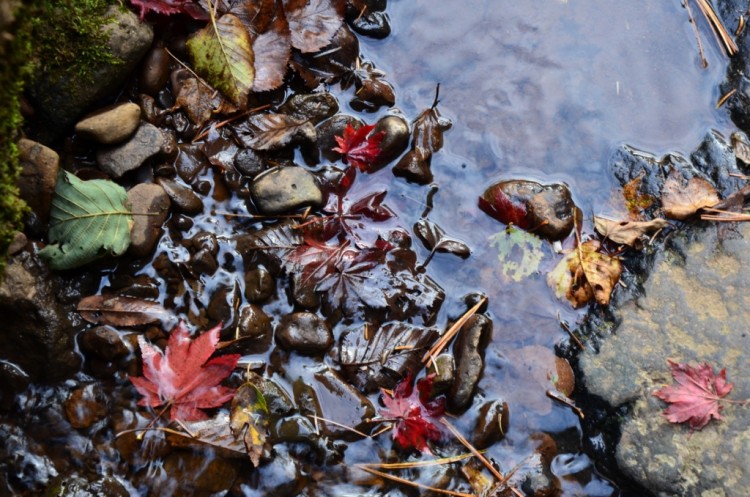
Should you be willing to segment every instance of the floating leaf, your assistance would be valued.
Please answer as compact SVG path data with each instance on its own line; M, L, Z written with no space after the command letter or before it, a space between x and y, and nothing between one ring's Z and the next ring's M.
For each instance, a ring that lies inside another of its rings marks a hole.
M654 203L654 199L652 196L640 193L640 189L642 184L642 180L643 174L634 178L623 186L622 192L628 212L633 219L639 219L643 210L647 209Z
M304 53L317 51L327 46L343 23L342 10L342 2L335 0L285 0L284 6L291 33L292 46Z
M39 252L52 269L61 270L75 268L107 255L118 256L123 254L131 244L130 231L133 222L131 213L127 205L127 192L114 182L106 180L83 181L65 171L61 171L58 177L55 193L52 203L50 227L48 236L51 243Z
M212 22L194 34L187 42L187 48L196 71L200 75L241 109L246 107L248 94L253 86L254 78L254 57L250 35L240 19L231 14L226 14L217 20L212 17Z
M380 144L384 136L384 132L371 133L375 126L373 125L365 125L355 130L351 124L347 124L342 136L334 136L338 146L332 149L334 152L338 152L344 155L344 162L351 164L363 172L369 171L372 165L378 157L380 150Z
M266 91L276 89L283 83L291 53L291 43L289 26L283 14L283 10L279 9L278 17L273 21L268 30L257 37L253 44L255 76L252 88L255 92Z
M507 279L518 282L538 271L539 267L544 256L543 245L543 240L531 233L509 226L508 228L494 235L489 238L490 245L498 250L498 259L501 265L501 274Z
M230 419L232 432L237 436L241 435L248 455L253 465L258 468L268 434L268 417L269 413L266 401L261 391L254 384L246 383L238 389L232 402Z
M688 218L704 207L711 207L719 202L718 195L713 187L707 180L695 176L688 181L685 187L678 172L673 171L669 176L665 182L662 191L662 202L664 213L667 218L679 220L684 220Z
M669 222L660 218L642 222L634 221L619 221L608 219L598 216L594 216L595 229L606 238L615 243L627 245L636 248L641 248L642 245L641 240L644 236L649 235L670 226Z
M671 423L688 423L691 430L699 430L706 426L712 418L719 420L723 419L720 413L722 407L720 403L721 399L729 394L733 388L733 383L726 383L726 372L723 368L717 376L714 372L712 366L705 362L696 368L684 363L678 363L668 360L672 375L677 385L665 386L652 394L670 404L663 413Z
M122 296L115 296L93 295L82 299L78 304L77 311L86 321L96 324L103 324L115 326L136 326L166 320L171 317L171 313L158 303L144 299Z
M164 353L147 342L141 334L138 338L143 364L143 377L129 377L137 391L144 397L137 403L142 406L158 407L167 404L170 408L170 420L207 420L206 414L201 409L218 407L233 398L234 390L220 385L221 381L232 373L241 355L231 354L209 359L215 351L219 338L220 329L219 325L192 339L184 324L180 323L170 334Z
M599 252L599 243L595 241L587 241L576 248L563 258L548 276L548 283L554 290L558 298L565 298L576 308L581 307L594 299L601 305L608 305L613 288L619 280L622 270L620 261L616 258Z
M297 142L313 142L316 138L316 130L309 121L301 121L284 114L270 113L255 115L233 127L235 134L244 146L257 150L277 150Z
M414 226L414 232L427 249L431 251L430 258L434 252L445 253L449 253L465 259L470 256L471 250L465 243L447 236L444 230L436 224L424 218L418 221Z

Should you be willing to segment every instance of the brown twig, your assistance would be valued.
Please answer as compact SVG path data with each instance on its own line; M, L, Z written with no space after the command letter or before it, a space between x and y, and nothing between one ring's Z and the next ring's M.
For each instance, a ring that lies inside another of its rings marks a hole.
M728 56L732 57L738 52L738 48L711 5L707 0L696 0L698 6L707 20L714 34L725 49Z
M686 9L695 35L702 64L703 68L708 68L708 62L705 56L700 36L696 22L689 4L689 0L683 0L683 5Z
M717 101L716 108L717 109L723 106L729 98L731 98L737 91L736 87L726 93Z
M566 322L561 320L559 310L557 316L558 321L561 327L568 333L571 338L577 345L581 350L585 350L585 346L580 340L572 331Z
M487 298L483 296L481 300L465 313L459 320L454 323L438 341L422 358L422 363L425 364L434 357L440 354L445 347L461 328L481 307L487 300Z
M357 465L358 468L374 475L400 483L411 486L439 493L441 493L458 497L478 497L474 494L470 494L432 487L420 483L383 472L364 465Z
M557 401L571 408L580 418L580 419L584 419L584 414L582 410L576 406L572 400L562 395L558 392L551 390L547 390L546 393L547 397Z

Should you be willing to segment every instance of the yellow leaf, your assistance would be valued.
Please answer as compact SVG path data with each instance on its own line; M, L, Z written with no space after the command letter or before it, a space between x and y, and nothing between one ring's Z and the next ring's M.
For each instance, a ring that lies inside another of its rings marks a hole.
M566 298L576 308L581 307L593 299L601 305L608 305L612 292L620 277L622 269L620 261L616 258L599 252L599 243L595 241L589 241L582 244L575 250L565 256L548 276L548 283L554 290L558 298Z

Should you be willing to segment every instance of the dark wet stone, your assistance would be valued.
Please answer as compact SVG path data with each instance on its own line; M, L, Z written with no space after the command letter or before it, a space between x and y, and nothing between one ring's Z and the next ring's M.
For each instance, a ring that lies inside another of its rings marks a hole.
M455 361L453 355L449 353L441 353L434 361L430 361L428 368L428 374L435 374L433 381L432 396L441 395L439 394L445 393L449 390L455 377Z
M137 169L148 159L160 152L164 139L161 131L156 127L148 123L142 123L134 135L126 142L119 146L99 151L96 155L98 167L115 179L130 171Z
M249 269L245 273L245 296L249 302L260 303L267 301L275 292L275 279L264 265L259 265Z
M131 244L128 250L130 254L136 257L144 257L152 253L162 233L162 227L168 216L171 203L167 194L160 185L143 183L135 186L128 191L128 199L132 212L137 213L133 218L133 225L131 229Z
M378 168L384 166L402 154L407 148L409 143L410 133L409 125L406 120L399 116L389 115L380 119L371 133L383 133L383 138L380 144L380 151L373 167Z
M16 364L4 360L0 360L0 409L5 410L11 408L15 402L17 395L26 389L31 382L29 375L20 367Z
M690 155L690 159L695 168L702 173L716 186L721 198L725 197L747 185L747 181L740 177L742 173L737 166L737 158L729 141L716 131L708 131L698 149Z
M160 46L154 46L145 56L141 67L140 78L140 89L145 93L154 96L166 85L170 75L169 66L170 68L171 58L164 47Z
M88 428L98 421L106 416L108 412L107 399L101 387L96 384L90 384L74 389L64 403L64 409L65 415L73 428L80 429Z
M25 248L28 243L27 235L19 231L14 234L12 241L8 247L7 254L9 256L15 255L19 252Z
M159 155L160 157L170 161L175 159L179 153L177 139L174 131L169 129L162 129L163 142L160 148Z
M58 476L58 471L55 464L45 454L44 448L25 433L20 427L3 422L0 426L0 460L4 462L4 468L0 476L0 482L3 478L2 474L9 474L22 475L22 482L7 480L2 483L13 483L6 495L20 495L24 494L41 495L48 484Z
M164 190L171 200L176 209L187 215L196 215L202 212L204 207L202 200L191 188L181 184L174 180L161 177L155 180Z
M191 218L185 215L181 214L177 214L172 218L172 222L175 228L176 228L180 231L185 232L189 231L193 226L194 222Z
M78 342L82 352L90 357L97 357L106 361L110 361L127 356L131 351L127 343L123 341L119 332L113 328L106 326L99 326L89 329L81 333L78 337Z
M358 17L350 23L353 30L359 34L377 39L383 39L391 34L390 18L386 12L378 11L370 11Z
M264 395L270 416L274 418L281 418L289 415L297 408L289 395L283 388L273 381L262 377L254 373L250 373L248 377L248 381L258 387Z
M253 150L248 148L240 151L235 155L234 162L235 168L242 174L251 178L255 177L265 170L265 165L263 159Z
M259 489L257 495L280 497L290 497L297 496L300 490L307 485L308 478L302 471L299 463L296 458L291 456L285 446L280 444L274 447L274 456L269 463L258 468L258 473Z
M400 177L404 178L411 182L422 185L430 184L433 180L433 175L431 171L431 160L432 154L424 154L416 150L412 149L404 155L392 169L394 175Z
M525 180L509 180L494 184L487 188L482 195L482 199L486 200L488 204L492 204L492 200L496 197L498 190L516 202L525 205L527 212L526 220L535 233L544 238L551 240L561 240L568 236L574 227L576 217L580 215L580 210L575 206L568 188L562 184L555 184L543 185L536 182Z
M134 134L140 125L141 109L136 103L122 103L106 107L84 117L75 126L75 132L81 136L95 141L102 144L109 145L119 144Z
M3 346L0 350L0 358L16 364L29 374L32 379L37 380L43 379L48 380L65 378L79 369L80 360L74 349L72 325L68 317L68 311L58 300L61 290L59 277L49 271L46 265L33 254L27 252L23 252L9 260L0 288L0 314L3 318L4 324L0 329Z
M237 316L235 313L236 304L240 299L238 287L229 287L221 285L212 294L208 305L206 309L206 316L214 322L221 324L223 329L227 329L234 330L237 323Z
M90 481L78 476L68 476L64 477L56 478L47 488L44 493L44 497L128 497L132 494L117 479L110 477L104 477L94 481Z
M207 250L211 255L216 256L218 255L219 247L219 243L215 234L207 231L201 231L190 239L189 244L194 250Z
M449 406L454 411L464 410L471 402L476 386L481 378L484 366L484 351L492 336L492 321L484 315L476 314L467 321L458 334L453 350L456 363L456 375L448 397Z
M669 497L703 497L709 495L725 495L728 488L741 489L750 486L750 468L742 457L750 443L750 410L727 405L722 412L723 421L712 421L700 431L691 431L687 426L671 424L661 413L667 405L653 395L654 390L673 383L667 359L696 366L705 361L717 371L726 367L728 381L735 384L728 398L737 400L750 398L750 384L741 380L750 376L750 363L744 354L750 344L750 334L746 331L750 301L750 253L747 249L750 226L740 222L737 228L740 237L720 239L720 227L710 226L686 236L674 236L672 249L658 252L651 274L643 286L642 296L621 305L617 311L618 325L615 333L608 332L597 353L587 349L581 356L580 365L587 388L613 407L629 406L620 426L622 434L615 455L619 467L628 476L660 496Z
M339 105L336 99L331 93L325 92L320 93L300 94L294 95L281 106L280 111L302 121L308 121L315 125L337 113L339 109Z
M18 183L21 198L28 204L42 223L48 223L51 205L56 185L58 173L60 169L60 159L58 153L42 144L23 138L18 141L19 158L22 170Z
M91 73L87 75L81 75L71 71L60 71L56 73L38 71L29 86L29 94L35 105L36 113L34 122L39 123L46 140L51 140L65 132L70 126L94 104L114 95L119 91L127 77L151 45L153 38L153 31L149 24L140 22L137 15L119 6L111 6L104 15L100 23L102 31L108 35L107 45L115 59L120 59L120 63L101 62L89 68Z
M196 176L208 167L209 163L202 149L202 145L186 144L180 144L178 147L178 154L175 160L175 167L180 178L187 183L192 183Z
M375 416L375 409L372 403L359 391L342 378L334 370L324 367L314 374L314 382L312 386L316 394L322 410L322 417L350 427L362 427L363 423ZM324 434L348 437L352 435L350 431L329 423L321 422Z
M239 337L246 337L256 339L267 337L269 338L273 335L273 330L271 318L263 311L261 307L253 304L249 304L240 308L240 313L238 327Z
M166 456L163 463L163 470L170 478L149 479L149 490L155 495L210 495L225 491L231 487L239 472L239 463L235 460L217 457L208 458L200 452L184 451L173 451Z
M335 161L341 159L342 155L332 150L338 146L335 138L337 136L342 137L347 125L351 125L354 129L358 129L365 124L363 121L356 117L344 114L338 114L323 122L317 126L317 134L318 138L317 143L318 147L324 158L331 161Z
M507 402L500 400L483 403L479 408L476 425L474 428L472 440L475 447L481 450L505 438L509 427L509 407Z
M303 309L310 311L314 311L320 307L321 300L313 285L308 285L300 284L301 275L294 275L292 279L292 298L295 305Z
M322 193L313 174L301 167L295 166L284 166L271 169L256 177L251 187L252 198L255 205L261 213L270 215L290 212L307 207L317 208L321 206L323 199Z
M218 263L216 259L209 250L202 249L191 255L189 265L192 271L196 275L213 275L218 268Z
M307 354L314 354L326 351L333 343L333 335L327 322L315 314L307 312L298 312L284 316L280 321L276 330L275 337L278 344L285 349Z

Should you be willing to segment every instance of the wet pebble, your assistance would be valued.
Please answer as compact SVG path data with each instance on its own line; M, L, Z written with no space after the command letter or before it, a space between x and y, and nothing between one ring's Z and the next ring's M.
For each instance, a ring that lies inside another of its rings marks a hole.
M75 125L75 132L81 136L106 145L112 145L121 143L135 133L139 126L141 115L141 109L137 104L129 102L106 107L86 116Z
M276 330L276 342L284 349L306 354L314 354L326 351L333 343L333 335L329 326L325 321L317 315L309 312L296 312L285 316L281 319Z
M275 291L275 279L264 265L259 265L248 269L245 273L245 296L249 302L257 303L261 303L266 301L274 295Z
M271 169L256 177L251 187L252 198L255 205L261 213L270 215L290 212L307 207L317 208L321 206L323 199L322 191L318 185L314 175L302 167L296 166L283 166Z
M189 265L192 271L196 275L213 275L218 268L218 262L208 249L202 249L191 255ZM218 320L223 320L226 318L222 317ZM221 316L217 312L215 316Z
M110 361L127 356L131 352L127 343L123 341L119 332L113 328L106 326L98 326L86 330L78 336L78 343L82 352L89 357L96 357L106 361Z
M110 477L103 477L94 481L90 481L78 476L66 476L57 478L48 485L43 497L128 497L132 494L116 478Z
M14 233L13 239L9 245L7 251L7 255L11 256L16 254L25 248L28 242L28 239L25 233L19 231Z
M180 144L178 147L178 154L175 160L175 166L177 173L181 179L187 183L192 183L196 176L208 167L209 163L202 149L202 145L186 144Z
M336 136L342 137L347 125L351 125L356 130L365 124L361 119L350 115L342 114L338 114L323 122L317 126L317 135L318 137L317 144L324 158L328 160L335 161L341 159L342 155L338 152L333 151L338 145L335 139Z
M337 372L326 366L315 373L313 386L322 411L322 417L348 427L361 427L364 422L375 416L375 408L368 398L346 381ZM323 423L324 433L341 437L352 437L352 432L330 423Z
M65 415L73 428L80 429L84 429L89 427L99 420L104 418L108 412L106 397L102 389L96 384L89 384L77 388L71 392L70 396L66 400L64 404L64 409Z
M476 425L473 431L473 442L474 446L481 450L486 448L504 438L508 431L509 425L509 407L507 402L500 400L493 401L485 403L480 406Z
M0 360L0 409L11 409L16 400L16 396L28 387L31 382L29 375L18 365L5 360Z
M352 29L359 34L377 39L383 39L390 35L391 29L389 16L386 12L378 11L371 11L359 16L351 22Z
M130 254L136 257L145 257L153 251L162 233L162 226L168 216L171 203L169 197L163 188L156 184L144 183L135 186L128 191L128 201L131 206L131 210L138 215L133 216L133 224L131 230L131 244L128 250Z
M163 462L163 470L170 478L151 479L149 483L150 493L154 495L212 495L218 493L222 493L231 487L238 474L238 461L232 459L217 457L207 458L204 453L189 451L175 451L168 454Z
M240 151L234 156L234 167L243 175L253 178L260 174L266 168L263 160L258 153L251 149L247 148Z
M142 64L140 76L140 87L142 91L154 97L166 84L169 78L170 74L169 68L170 64L170 57L165 48L161 46L154 46L146 55Z
M449 353L443 353L429 363L428 374L435 374L433 381L432 393L431 396L439 395L449 390L455 377L455 361L453 355Z
M383 137L380 146L380 151L375 162L375 167L382 167L393 160L404 152L409 145L410 132L409 125L406 120L399 116L393 115L388 115L380 119L376 124L372 134L383 133Z
M164 190L171 200L176 209L187 215L196 215L202 212L204 207L203 202L199 196L190 188L181 184L174 180L160 177L156 181Z
M147 160L160 152L164 139L161 131L156 127L148 123L143 123L129 140L121 145L99 151L96 155L97 163L100 169L114 178L118 178L130 171L137 169Z
M253 304L244 305L240 310L240 314L238 326L239 337L258 339L266 337L271 338L273 331L271 318L263 311L261 307Z
M400 177L404 178L411 182L422 185L427 185L433 181L433 175L431 169L431 160L432 154L426 154L418 150L413 149L406 153L392 169L394 175Z
M308 121L315 125L337 113L339 109L339 105L337 100L331 93L325 92L320 93L300 94L294 95L281 106L280 111L300 120Z
M202 250L204 249L208 251L214 256L218 256L219 247L219 243L215 234L207 231L201 231L190 239L189 244L193 250Z
M163 129L162 132L163 137L163 141L159 152L159 156L165 159L169 160L173 160L177 157L178 153L178 145L176 136L174 131L167 129Z
M44 224L48 221L58 173L60 169L60 157L54 150L34 141L23 138L17 144L22 171L18 183L21 198L25 201Z
M456 375L448 397L449 405L453 411L460 411L466 408L471 402L474 391L481 377L484 366L484 351L491 337L492 331L492 321L484 315L478 314L469 318L462 328L454 345L453 349L456 362Z

